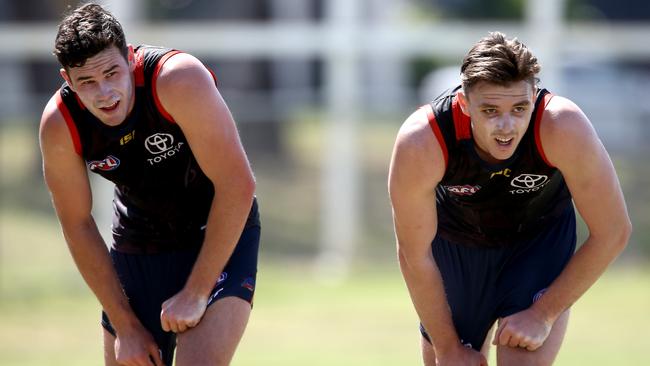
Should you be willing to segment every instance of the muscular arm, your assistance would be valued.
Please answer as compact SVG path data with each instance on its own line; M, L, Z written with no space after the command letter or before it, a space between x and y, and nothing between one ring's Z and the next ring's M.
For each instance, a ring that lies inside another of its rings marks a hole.
M214 185L215 195L209 214L203 246L189 278L182 292L185 299L196 298L205 302L217 279L236 246L251 208L255 186L254 178L237 132L234 121L209 72L196 58L186 54L178 54L171 58L164 64L158 79L157 92L162 104L182 129L201 168ZM172 310L171 317L163 316L163 327L168 326L171 330L184 331L186 326L195 326L199 319L183 319L181 314L174 315Z
M462 347L453 323L441 276L431 252L431 244L437 232L437 217L435 195L435 187L442 178L445 170L443 153L428 124L427 117L423 110L417 110L403 125L398 135L394 149L389 174L389 192L392 205L400 267L417 314L431 338L439 360L449 354L469 352L466 348ZM481 357L477 352L473 357Z
M71 136L53 98L46 107L41 121L40 140L45 181L51 193L52 200L71 254L81 274L102 305L117 330L137 320L133 314L117 278L104 242L91 215L92 198L84 161L74 150Z
M631 230L631 226L618 180L610 158L589 121L577 106L565 98L553 97L545 112L540 129L542 145L549 162L561 171L573 198L575 205L588 227L589 236L564 269L540 299L528 309L504 319L495 333L495 343L513 346L524 344L529 350L535 350L542 345L558 317L585 293L626 246Z
M576 207L589 229L589 236L542 298L532 307L550 321L554 321L562 312L568 308L600 277L607 267L625 248L631 232L631 225L618 179L609 156L588 119L577 106L568 100L560 97L553 97L541 125L541 135L543 147L549 161L561 171L570 190Z
M149 363L149 357L154 358L156 366L162 364L158 354L158 349L151 336L144 328L134 314L121 287L104 242L91 215L92 197L85 165L81 157L75 152L70 134L63 118L56 105L53 97L48 103L42 116L40 132L40 142L43 160L44 177L51 194L52 200L71 254L83 278L95 295L108 315L122 345L116 345L116 355L119 361L129 365L133 362Z

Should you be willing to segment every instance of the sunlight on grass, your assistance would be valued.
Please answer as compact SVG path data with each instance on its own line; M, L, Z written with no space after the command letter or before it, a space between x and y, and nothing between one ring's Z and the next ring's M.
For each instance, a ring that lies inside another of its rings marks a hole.
M282 262L265 260L261 263L254 309L249 326L234 361L233 366L276 365L416 365L420 363L417 320L396 265L389 261L357 266L347 281L337 284L318 280L309 266L296 261ZM0 365L82 365L101 364L99 305L76 272L53 217L3 210L1 215L2 249L0 276ZM639 266L627 268L621 263L612 269L575 305L565 343L555 365L650 365L650 342L643 331L650 328L650 271Z

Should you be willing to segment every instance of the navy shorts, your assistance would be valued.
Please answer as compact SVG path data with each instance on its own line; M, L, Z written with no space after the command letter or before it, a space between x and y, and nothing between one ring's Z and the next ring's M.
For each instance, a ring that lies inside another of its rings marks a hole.
M432 243L432 253L442 277L448 303L450 307L454 324L460 340L465 346L480 350L491 327L498 318L508 316L526 309L532 305L563 270L575 251L576 241L576 222L574 209L571 205L558 219L533 238L505 248L476 248L452 243L437 236ZM426 340L432 342L421 324L419 329Z
M145 328L149 330L159 347L166 365L171 365L176 343L176 334L162 330L160 316L162 303L180 291L183 287L191 271L200 249L198 247L185 250L178 250L153 254L131 254L111 250L110 254L119 279L134 312ZM207 305L209 306L219 299L230 296L242 298L252 304L255 287L260 233L260 225L253 225L245 228L230 258L213 289ZM102 312L102 326L114 336L115 334L106 313Z

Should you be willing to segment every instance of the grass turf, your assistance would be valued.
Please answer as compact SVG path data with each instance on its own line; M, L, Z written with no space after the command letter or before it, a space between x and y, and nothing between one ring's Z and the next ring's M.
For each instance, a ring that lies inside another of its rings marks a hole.
M392 262L365 263L357 266L346 280L338 283L315 275L309 263L271 261L262 254L254 311L246 333L233 362L233 366L274 365L419 365L419 337L416 318L396 264ZM0 365L84 365L101 364L102 354L100 343L99 306L76 272L56 223L52 217L3 209L0 215L1 232L0 277ZM621 262L604 276L574 307L566 340L555 365L635 365L650 364L650 340L644 331L650 328L650 270L639 265L627 267Z

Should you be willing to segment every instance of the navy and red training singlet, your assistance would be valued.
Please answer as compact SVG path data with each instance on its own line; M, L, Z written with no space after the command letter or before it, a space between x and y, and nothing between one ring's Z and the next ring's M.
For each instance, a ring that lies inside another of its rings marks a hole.
M544 88L538 92L533 113L527 130L511 158L497 164L490 164L481 159L477 154L471 134L470 118L462 113L455 95L460 86L446 91L425 107L430 125L441 147L445 158L446 170L443 178L436 188L436 195L438 218L438 233L447 240L472 246L491 247L505 246L533 236L561 214L571 203L571 197L561 172L547 162L539 138L539 126L543 112L552 95Z
M133 109L124 122L117 126L107 126L86 109L76 95L66 83L56 94L58 107L65 118L73 139L75 148L85 161L89 170L115 183L113 233L115 249L125 251L140 251L146 246L149 252L172 247L200 245L214 193L213 185L200 168L181 129L161 105L155 91L155 85L159 70L165 61L178 52L170 49L148 46L140 46L135 49L135 103Z

